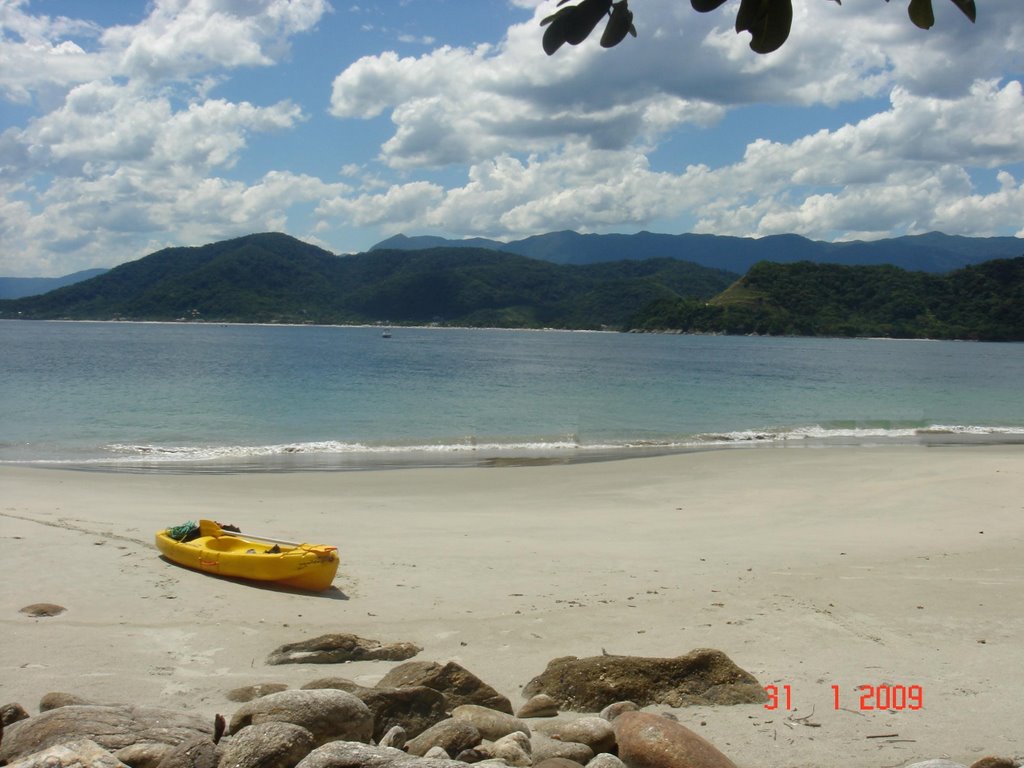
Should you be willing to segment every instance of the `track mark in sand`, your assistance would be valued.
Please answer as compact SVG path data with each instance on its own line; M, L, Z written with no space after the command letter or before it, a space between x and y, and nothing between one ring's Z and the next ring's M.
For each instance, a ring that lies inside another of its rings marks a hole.
M799 599L789 595L776 594L775 597L790 600L799 610L809 611L825 620L825 622L859 638L870 641L879 645L885 645L884 641L880 636L872 634L864 629L863 625L855 622L838 617L830 610L831 606L824 608L815 605L809 601Z
M6 512L0 512L0 516L64 530L76 532L113 540L123 541L149 548L152 543L140 539L122 535L107 531L100 531L87 528L72 523L66 518L62 518L55 521L48 521Z

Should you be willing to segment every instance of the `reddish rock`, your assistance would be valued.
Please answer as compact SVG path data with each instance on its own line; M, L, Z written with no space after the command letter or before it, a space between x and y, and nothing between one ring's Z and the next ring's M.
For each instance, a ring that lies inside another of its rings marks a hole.
M637 711L621 713L613 722L618 749L618 755L628 768L736 768L735 764L708 741L679 723L655 714Z

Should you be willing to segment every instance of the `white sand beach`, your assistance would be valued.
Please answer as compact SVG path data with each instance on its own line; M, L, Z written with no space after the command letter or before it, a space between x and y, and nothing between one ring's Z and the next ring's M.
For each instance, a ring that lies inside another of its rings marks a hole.
M424 648L417 660L457 661L520 705L520 688L557 656L611 654L675 656L703 646L720 649L762 683L790 693L792 710L768 711L760 705L684 708L675 713L743 768L826 766L881 768L942 756L969 764L985 754L1024 757L1024 446L759 448L567 465L254 474L111 473L0 467L1 622L0 703L18 702L33 714L48 691L65 691L103 702L134 702L229 714L237 708L224 694L240 685L276 681L296 688L318 677L341 676L372 686L394 662L268 666L265 657L279 645L336 631L384 641L413 641ZM342 562L333 592L316 595L261 588L185 570L160 558L152 542L156 530L202 517L238 524L244 531L338 545ZM863 711L858 686L920 687L922 709ZM66 607L59 616L32 619L18 610L42 601Z

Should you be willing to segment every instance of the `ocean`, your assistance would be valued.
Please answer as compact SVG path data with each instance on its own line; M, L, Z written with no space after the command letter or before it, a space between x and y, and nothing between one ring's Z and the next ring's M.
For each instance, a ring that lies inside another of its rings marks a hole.
M1024 345L964 342L744 337L395 327L389 339L376 327L0 321L0 463L130 471L296 471L585 460L749 446L822 446L900 443L1024 442Z

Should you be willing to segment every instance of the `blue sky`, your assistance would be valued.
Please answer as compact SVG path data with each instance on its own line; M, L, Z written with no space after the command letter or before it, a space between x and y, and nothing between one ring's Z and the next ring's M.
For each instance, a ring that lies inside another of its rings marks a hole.
M539 20L556 9L555 0L394 0L385 3L321 0L0 0L0 275L53 276L133 260L168 245L197 245L257 231L283 231L337 253L358 252L395 233L514 239L563 228L586 232L700 232L756 237L790 231L821 240L870 239L938 230L952 234L1024 236L1024 16L1020 0L978 0L978 22L972 25L948 0L935 0L936 25L924 32L908 22L905 0L794 0L794 30L783 49L761 57L732 29L737 0L710 14L696 14L684 0L631 0L639 37L605 51L594 40L544 55Z

